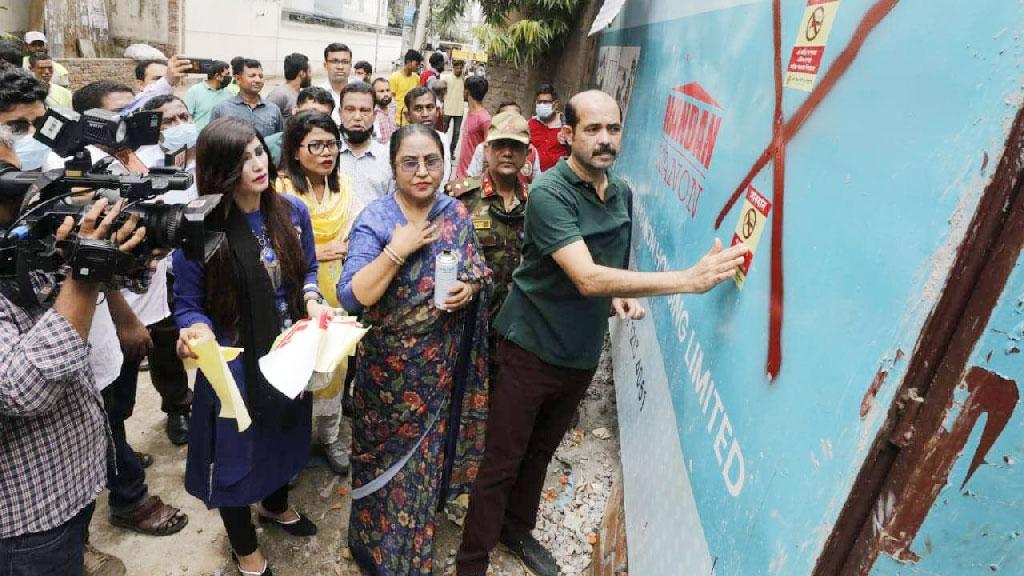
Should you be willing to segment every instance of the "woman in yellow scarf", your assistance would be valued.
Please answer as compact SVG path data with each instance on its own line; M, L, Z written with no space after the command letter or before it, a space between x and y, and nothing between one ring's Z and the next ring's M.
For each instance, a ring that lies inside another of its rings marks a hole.
M348 236L355 219L363 207L351 189L351 179L338 173L340 133L330 117L317 110L299 113L289 119L282 140L281 164L276 189L281 192L299 197L307 206L310 212L319 267L318 280L320 291L329 305L338 309L337 285L342 273L343 262L348 250ZM338 474L346 474L349 469L348 446L338 437L341 420L341 400L347 366L343 362L328 382L318 383L325 386L314 393L315 438L332 470Z

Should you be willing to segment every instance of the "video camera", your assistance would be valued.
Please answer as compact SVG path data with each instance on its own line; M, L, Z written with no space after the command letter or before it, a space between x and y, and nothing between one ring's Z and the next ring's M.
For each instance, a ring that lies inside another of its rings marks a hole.
M206 230L205 219L221 201L222 195L202 196L185 205L169 205L147 202L169 191L187 189L193 185L193 174L171 168L150 168L148 175L112 174L110 168L115 159L143 145L157 144L163 115L158 111L147 111L124 116L97 109L80 114L53 106L36 123L35 138L66 159L64 168L43 173L14 171L13 167L0 165L0 198L24 198L19 216L9 228L0 230L0 278L17 278L24 288L28 273L35 271L55 271L65 265L70 267L73 277L104 281L136 274L148 263L154 250L182 249L188 258L208 260L222 243L225 234ZM74 235L58 243L54 234L68 216L78 225L94 200L81 201L74 198L90 191L112 200L125 199L129 201L115 223L115 229L134 213L147 231L143 243L130 254L121 253L114 242L79 239ZM88 144L100 147L115 154L93 165Z

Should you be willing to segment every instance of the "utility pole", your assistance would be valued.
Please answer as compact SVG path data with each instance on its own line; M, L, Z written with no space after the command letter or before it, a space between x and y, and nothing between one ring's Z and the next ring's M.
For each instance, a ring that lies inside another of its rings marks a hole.
M414 39L412 47L417 50L421 50L424 44L426 36L428 19L431 11L431 0L420 0L417 17Z

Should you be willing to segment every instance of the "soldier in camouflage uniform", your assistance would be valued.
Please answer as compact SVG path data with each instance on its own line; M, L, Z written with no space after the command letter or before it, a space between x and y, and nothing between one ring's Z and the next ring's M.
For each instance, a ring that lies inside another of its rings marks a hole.
M513 272L520 263L527 192L527 186L517 177L527 159L529 140L528 121L515 111L501 112L493 118L486 140L485 154L487 169L480 178L470 178L455 183L451 188L451 194L463 202L470 212L473 225L483 250L488 266L492 269L495 289L490 304L490 318L492 323L509 292ZM492 329L491 337L492 351L494 343L494 333Z

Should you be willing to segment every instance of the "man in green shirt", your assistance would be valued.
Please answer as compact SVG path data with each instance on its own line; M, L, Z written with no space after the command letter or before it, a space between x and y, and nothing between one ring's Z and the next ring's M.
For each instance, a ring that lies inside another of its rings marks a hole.
M552 555L529 534L535 525L546 469L589 385L598 364L609 315L613 310L621 319L640 319L646 313L634 298L677 293L703 293L734 275L748 249L740 245L723 251L720 239L692 269L662 272L636 272L627 270L633 195L625 181L608 172L616 158L622 139L621 112L615 99L600 91L587 91L573 97L566 106L563 133L572 154L533 182L527 204L522 262L513 275L512 289L496 320L496 329L503 338L497 348L498 375L491 392L485 455L475 481L456 564L458 576L485 576L490 551L500 540L538 576L556 576L559 570Z
M232 82L232 72L227 62L218 61L208 73L208 77L206 81L195 84L186 92L184 99L186 106L192 115L197 128L200 132L210 121L210 114L217 105L234 96L227 88Z

